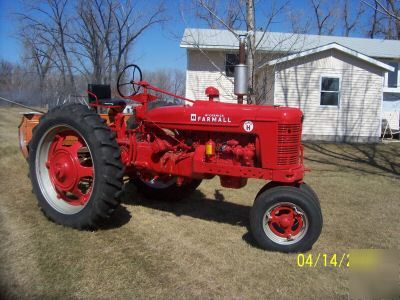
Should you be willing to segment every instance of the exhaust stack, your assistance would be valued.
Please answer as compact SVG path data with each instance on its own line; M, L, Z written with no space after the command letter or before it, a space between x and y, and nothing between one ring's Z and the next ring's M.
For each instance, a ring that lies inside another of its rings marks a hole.
M243 104L243 96L247 94L248 90L248 71L247 66L245 63L245 43L246 35L240 35L239 38L239 64L235 66L234 75L234 94L238 96L237 99L239 104Z

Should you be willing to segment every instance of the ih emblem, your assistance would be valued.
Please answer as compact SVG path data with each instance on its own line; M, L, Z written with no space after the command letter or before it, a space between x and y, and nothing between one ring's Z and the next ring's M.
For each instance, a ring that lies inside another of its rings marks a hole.
M251 132L253 130L254 126L252 121L246 121L245 123L244 121L243 127L246 132Z

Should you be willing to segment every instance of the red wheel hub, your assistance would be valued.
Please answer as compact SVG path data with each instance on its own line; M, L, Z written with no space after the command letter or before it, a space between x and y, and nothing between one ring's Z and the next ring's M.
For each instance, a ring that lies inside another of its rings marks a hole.
M84 205L89 199L92 189L94 173L92 159L89 151L83 151L87 146L80 136L73 131L68 130L60 133L55 136L53 141L50 146L46 166L49 172L50 179L57 193L58 198L62 199L72 205Z
M298 212L290 205L282 204L272 209L267 220L267 224L271 231L277 236L289 239L297 235L301 230L303 226L303 216Z

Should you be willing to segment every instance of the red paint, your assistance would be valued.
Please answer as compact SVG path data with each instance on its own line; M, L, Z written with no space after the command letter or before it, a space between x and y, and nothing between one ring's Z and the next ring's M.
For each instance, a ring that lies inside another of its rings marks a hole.
M241 105L211 101L192 100L172 94L152 86L143 80L138 83L143 89L143 93L125 98L143 104L135 107L136 121L140 125L134 130L126 130L126 116L116 110L110 118L109 127L116 132L118 142L121 146L123 163L127 166L127 174L139 171L150 178L164 175L177 177L188 181L192 178L208 178L214 175L220 175L224 186L240 187L245 184L244 178L256 178L284 183L294 183L302 180L304 173L301 143L301 111L296 108L250 105ZM191 105L169 106L148 110L147 104L158 98L148 92L152 90L194 103ZM207 145L213 150L209 156L206 151ZM215 96L216 92L211 86L208 91Z
M79 159L78 151L82 148L87 146L78 134L71 130L66 130L56 135L49 149L46 165L48 170L50 179L57 193L57 197L67 202L72 205L84 205L88 200L90 196L94 178L94 172L92 164L86 165ZM84 193L81 187L83 181L88 182L90 186L86 192Z
M212 86L210 86L205 89L205 94L209 97L209 101L212 101L217 100L218 102L219 94L219 90L216 88Z
M268 226L274 234L280 237L287 238L292 238L296 236L301 230L303 226L303 220L302 216L295 211L291 206L285 205L281 205L276 207L271 211L270 216L268 220Z
M285 185L296 184L302 181L304 175L303 154L301 143L301 126L302 112L296 108L269 106L231 104L214 101L191 100L162 90L152 86L144 81L135 84L141 85L143 92L126 98L141 103L135 109L137 128L127 129L126 122L130 115L124 115L119 108L109 110L108 115L103 115L110 129L116 133L116 139L121 149L121 160L126 167L126 175L136 177L138 173L145 178L176 176L179 182L188 182L192 179L211 178L216 175L221 176L221 182L224 186L237 188L245 185L248 177L275 181ZM76 186L83 170L78 166L76 153L65 147L55 143L49 154L49 160L54 161L53 165L61 164L61 170L51 169L53 182L60 193L72 190L76 192ZM157 99L150 91L166 94L190 103L190 105L160 107L149 110L148 103ZM206 144L212 144L212 155L206 154ZM79 201L84 202L86 196L79 195ZM62 172L70 174L63 180ZM65 160L65 165L60 163Z

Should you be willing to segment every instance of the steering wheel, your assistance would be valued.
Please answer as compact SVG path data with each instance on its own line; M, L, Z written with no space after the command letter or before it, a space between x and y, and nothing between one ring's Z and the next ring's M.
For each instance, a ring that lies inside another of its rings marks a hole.
M138 93L140 89L140 85L134 84L142 80L142 72L140 68L136 65L135 64L131 64L127 66L126 66L119 75L118 77L117 84L117 90L120 96L124 98L127 98L134 95ZM124 81L126 80L130 80L128 82ZM120 82L123 81L125 82Z

